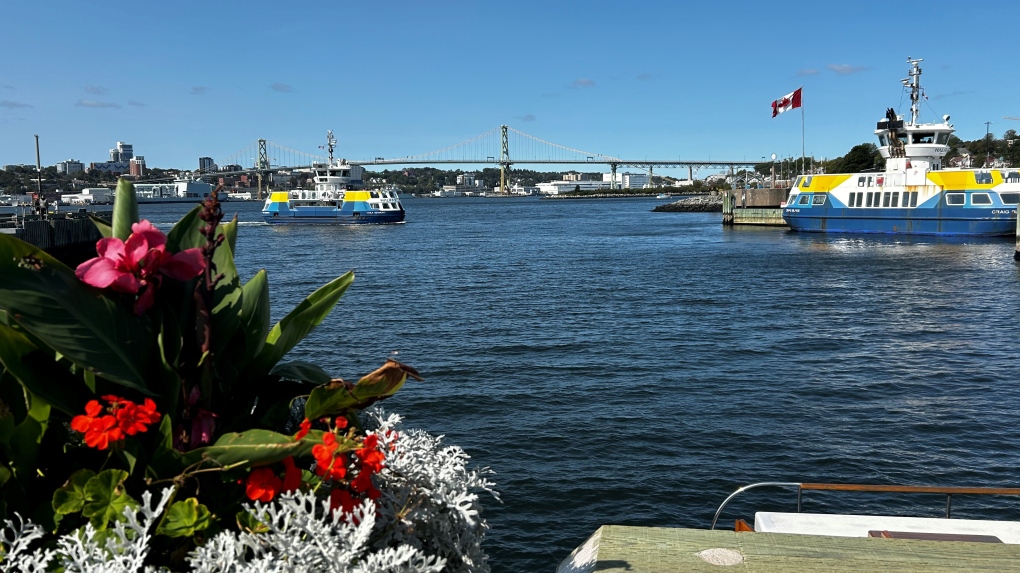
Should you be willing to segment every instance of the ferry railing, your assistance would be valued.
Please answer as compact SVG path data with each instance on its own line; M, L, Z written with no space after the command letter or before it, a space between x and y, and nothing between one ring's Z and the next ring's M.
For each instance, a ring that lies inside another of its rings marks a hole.
M802 494L804 490L826 491L874 492L893 493L925 493L946 495L946 504L945 519L951 519L951 504L953 495L1020 495L1020 488L955 487L887 485L851 484L786 482L759 482L738 488L724 500L715 513L710 529L715 530L718 519L726 505L733 499L740 494L751 489L763 487L797 487L797 513L801 513L802 499Z

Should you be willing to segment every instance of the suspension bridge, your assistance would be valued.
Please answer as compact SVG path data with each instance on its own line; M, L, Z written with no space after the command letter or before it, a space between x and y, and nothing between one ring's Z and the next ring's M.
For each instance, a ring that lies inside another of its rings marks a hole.
M347 164L363 166L465 164L481 164L499 166L501 171L501 190L508 193L509 171L514 164L557 165L588 164L609 166L612 174L611 181L615 187L617 168L632 167L645 170L652 176L654 168L675 167L688 168L691 179L695 168L729 168L732 173L737 167L753 167L756 162L747 160L655 159L629 159L585 151L554 143L523 132L506 125L502 125L464 141L431 152L400 157L375 157L371 159L347 159ZM260 139L218 163L213 167L199 172L210 175L243 172L256 173L261 179L264 174L281 171L308 169L315 163L324 163L329 159L324 155L304 152Z

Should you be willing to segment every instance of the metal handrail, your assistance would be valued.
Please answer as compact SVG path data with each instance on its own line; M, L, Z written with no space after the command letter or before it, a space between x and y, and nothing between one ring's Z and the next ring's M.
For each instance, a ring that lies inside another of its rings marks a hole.
M947 496L946 512L946 519L950 519L952 495L1020 495L1020 488L953 487L853 484L813 483L789 482L760 482L738 488L724 500L715 513L710 529L714 530L721 512L730 501L739 494L751 489L761 487L797 487L797 513L801 511L802 492L806 490L825 491L848 491L898 493L932 493L943 494Z

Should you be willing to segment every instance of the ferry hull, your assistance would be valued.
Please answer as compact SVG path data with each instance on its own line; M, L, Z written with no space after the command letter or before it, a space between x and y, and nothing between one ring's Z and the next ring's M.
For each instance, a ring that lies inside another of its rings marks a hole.
M346 213L333 209L318 209L316 213L305 213L294 209L283 212L276 212L262 211L263 218L266 223L272 225L312 224L339 225L388 224L402 223L404 219L404 211L380 213Z
M784 218L792 230L805 232L842 233L872 233L961 236L1013 236L1016 231L1016 215L990 215L986 217L925 217L916 213L890 213L879 217L873 212L855 212L849 209L844 213L808 214L792 212L794 209L784 209Z

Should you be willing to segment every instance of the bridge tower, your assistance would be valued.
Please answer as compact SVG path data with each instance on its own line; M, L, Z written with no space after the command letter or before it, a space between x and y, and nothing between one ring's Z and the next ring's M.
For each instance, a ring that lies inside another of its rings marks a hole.
M508 129L508 125L501 125L502 139L502 145L500 161L500 193L504 195L509 195L509 183L508 179L510 168L512 164L510 160L509 152Z
M263 175L268 172L269 165L266 142L265 139L258 139L259 151L259 155L255 167L258 179L258 192L257 199L261 201L263 198Z

